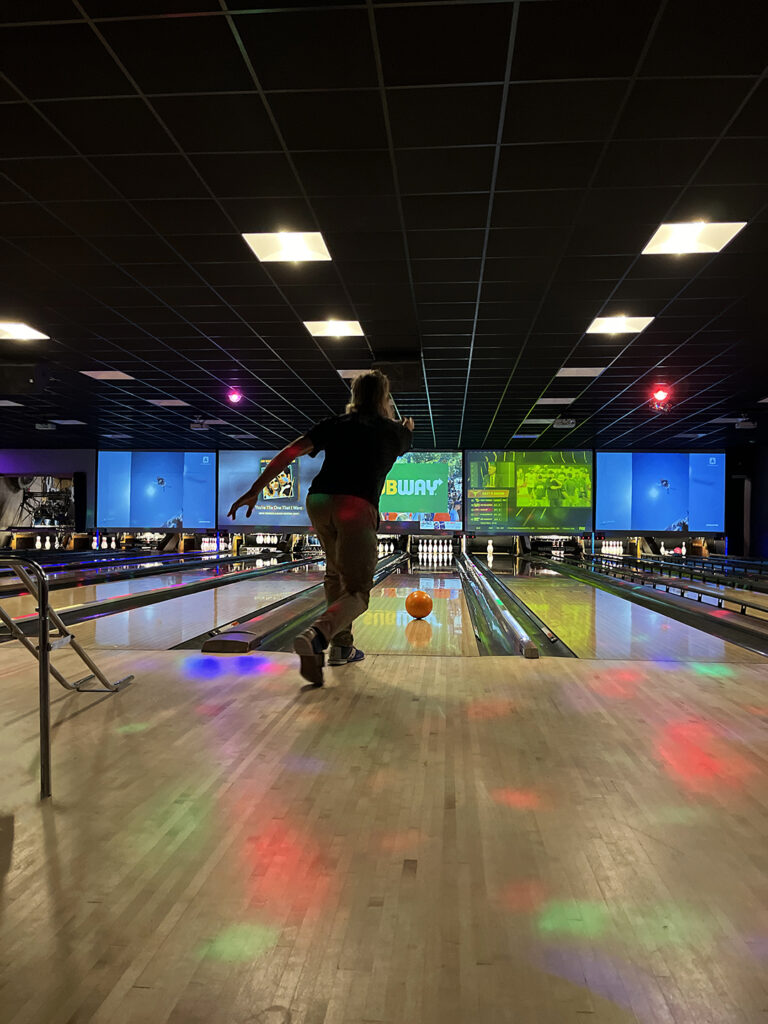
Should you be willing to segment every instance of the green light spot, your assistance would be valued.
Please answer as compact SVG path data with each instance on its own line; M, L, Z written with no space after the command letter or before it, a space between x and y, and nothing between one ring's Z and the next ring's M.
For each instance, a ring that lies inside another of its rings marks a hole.
M115 731L120 734L126 735L144 731L150 728L150 723L131 723L116 727Z
M551 901L544 906L538 917L538 930L545 934L571 935L580 938L597 938L605 931L608 921L607 911L603 903L570 900L568 901Z
M200 957L226 962L242 962L254 960L276 945L279 937L279 929L264 925L237 924L227 927L199 950Z
M699 675L720 678L729 678L733 677L734 673L732 669L728 665L720 664L691 663L690 667Z

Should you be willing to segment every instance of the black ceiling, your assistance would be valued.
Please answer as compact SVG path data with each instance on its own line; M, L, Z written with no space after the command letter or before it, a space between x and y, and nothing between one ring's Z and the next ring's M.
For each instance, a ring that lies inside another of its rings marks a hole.
M5 74L0 81L3 151L0 186L2 288L0 319L27 320L52 341L2 344L0 357L48 359L56 378L42 394L18 397L21 406L0 408L3 446L275 447L343 405L347 391L336 370L368 366L372 359L421 358L426 388L397 395L400 411L417 417L419 447L710 447L747 436L713 420L768 410L763 297L766 286L766 138L768 131L765 5L751 0L525 0L515 2L298 2L262 9L204 0L1 0ZM661 222L696 218L750 223L719 255L641 256L640 251ZM322 230L334 262L260 265L240 235L277 230ZM585 335L594 316L616 314L657 317L640 336ZM302 320L360 319L366 338L312 339ZM646 404L651 385L662 379L674 387L674 410L658 416ZM562 366L608 366L599 379L556 379ZM135 381L96 384L77 370L122 369ZM561 411L577 420L571 431L524 423ZM77 418L87 425L37 434L35 423ZM235 410L225 400L228 385L242 386L248 400ZM188 429L196 416L226 421L203 434ZM578 395L567 411L536 400ZM183 399L188 407L161 409L148 399ZM540 433L537 441L512 440L517 433Z

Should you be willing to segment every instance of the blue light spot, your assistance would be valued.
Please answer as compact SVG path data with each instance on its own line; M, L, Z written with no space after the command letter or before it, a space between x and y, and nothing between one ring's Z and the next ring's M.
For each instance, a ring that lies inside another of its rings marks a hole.
M222 665L220 661L214 657L196 656L186 660L184 664L184 670L185 674L188 678L199 679L211 679L216 677L222 673Z

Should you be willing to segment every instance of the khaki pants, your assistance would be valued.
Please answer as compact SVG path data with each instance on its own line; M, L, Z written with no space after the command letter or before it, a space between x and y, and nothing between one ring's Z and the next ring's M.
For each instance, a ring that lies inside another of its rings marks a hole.
M332 645L353 646L352 621L367 609L378 557L377 548L378 512L370 503L359 497L343 495L310 494L307 500L307 511L326 555L326 568L324 581L327 609L313 624Z

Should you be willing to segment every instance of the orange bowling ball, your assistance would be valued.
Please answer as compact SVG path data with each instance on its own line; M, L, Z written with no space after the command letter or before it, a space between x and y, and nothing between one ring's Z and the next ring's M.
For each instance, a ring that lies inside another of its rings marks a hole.
M432 612L433 604L431 597L424 591L417 590L408 595L405 602L406 611L415 619L422 619L428 616Z

